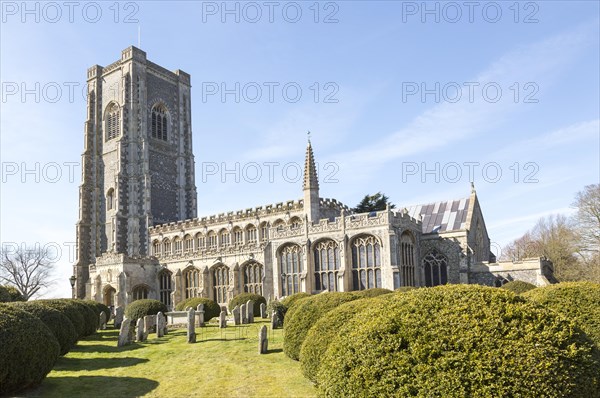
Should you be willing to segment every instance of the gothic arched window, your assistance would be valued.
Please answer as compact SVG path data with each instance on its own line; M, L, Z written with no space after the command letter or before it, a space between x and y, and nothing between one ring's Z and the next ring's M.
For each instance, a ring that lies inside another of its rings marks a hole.
M167 140L168 122L167 111L163 104L157 104L152 108L151 123L151 132L152 138L160 139L165 141Z
M191 236L192 235L186 234L183 241L184 243L183 248L185 253L189 253L193 251L193 240Z
M415 255L415 240L413 235L409 232L404 232L400 238L400 262L401 276L399 286L393 286L396 288L402 286L415 286L415 276L416 272Z
M153 255L159 257L161 253L161 245L159 241L158 240L154 240L156 241L153 241Z
M200 284L200 271L195 268L189 268L184 274L185 286L186 298L199 297L201 293Z
M229 281L229 270L227 266L222 264L217 266L213 269L213 271L214 300L218 303L221 304L227 303L228 299Z
M433 250L425 256L423 260L425 276L425 285L429 287L433 286L442 285L447 283L447 273L448 261L447 257L440 253L435 250Z
M283 247L284 248L280 251L279 260L282 282L282 296L286 296L300 292L300 279L303 269L302 252L300 246L294 244L290 244Z
M381 287L381 248L378 240L373 235L363 235L354 239L351 245L352 251L352 260L353 290L362 290Z
M233 244L237 246L242 246L244 242L243 241L243 231L241 228L237 227L236 226L233 230Z
M171 255L171 241L167 238L166 237L163 241L163 249L162 254L166 256Z
M106 139L107 141L115 138L120 135L120 112L119 107L116 103L112 103L108 108L105 115L105 123Z
M340 267L340 255L338 245L334 240L327 240L317 243L314 250L315 270L315 290L320 291L318 290L338 291L337 282L338 271Z
M164 270L159 273L159 291L160 301L164 304L169 308L171 308L172 279L171 276L172 276L171 272L167 270Z
M268 241L269 237L269 227L267 223L265 222L261 224L260 229L260 241L264 242Z
M224 229L222 229L219 234L220 240L220 247L224 247L229 245L230 243L230 233L228 230Z
M149 290L147 286L143 285L139 285L133 288L133 301L144 299L147 299Z
M244 286L244 292L257 294L262 296L262 288L263 268L261 264L256 262L250 262L243 268Z
M107 193L106 198L106 209L108 210L112 210L114 206L114 189L112 188L110 188Z
M205 248L205 242L206 244L205 238L201 233L197 233L195 236L195 250L197 251L206 249Z
M255 243L257 240L257 230L255 226L251 224L250 225L246 227L246 231L247 235L246 235L248 244L249 243Z

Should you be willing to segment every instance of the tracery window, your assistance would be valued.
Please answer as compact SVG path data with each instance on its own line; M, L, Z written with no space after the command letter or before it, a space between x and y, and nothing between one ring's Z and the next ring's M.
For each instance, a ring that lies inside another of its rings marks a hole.
M148 299L148 287L144 285L139 285L133 288L133 301L144 299Z
M335 241L332 240L320 241L315 247L314 252L315 276L315 290L320 291L318 290L338 291L337 281L338 271L340 267L340 255L338 245Z
M151 132L152 138L154 138L166 141L167 139L168 122L167 111L163 104L157 104L152 108L151 123Z
M217 247L217 235L212 231L210 231L208 235L208 247L211 249L216 249Z
M255 243L257 239L257 230L253 225L249 225L251 226L247 227L247 239L248 243Z
M239 228L235 228L233 232L233 241L234 245L239 246L243 245L243 231Z
M282 282L282 296L286 296L300 292L300 280L303 269L302 252L300 246L293 244L288 244L280 251L279 260Z
M200 271L195 268L190 268L184 273L185 285L186 299L194 297L200 297L201 293L200 284Z
M415 286L415 276L416 272L415 257L415 241L413 235L409 232L404 232L400 238L400 267L401 271L400 282L400 286Z
M226 230L222 230L220 234L220 242L221 248L230 244L230 235L229 231Z
M110 188L107 193L106 198L106 206L107 210L112 210L114 206L114 189L112 188Z
M262 295L262 290L263 268L261 264L256 262L250 262L243 268L244 286L244 292L257 294Z
M195 249L196 251L205 249L205 245L206 243L205 238L201 233L197 233L195 236Z
M425 256L423 260L425 276L425 285L429 287L433 286L442 285L447 283L447 274L448 260L446 256L440 253L435 250L433 250Z
M169 308L171 308L172 279L172 274L167 270L162 270L159 275L159 291L160 301L164 304Z
M182 249L183 245L181 240L179 237L175 237L173 242L174 248L174 253L175 255L179 255L182 253Z
M171 241L167 238L165 238L163 242L163 255L165 255L166 256L171 254Z
M153 243L153 255L159 257L161 253L161 245L159 241L157 240L156 239Z
M106 111L105 119L106 141L116 138L120 135L120 111L119 107L116 103L112 103Z
M261 226L261 235L260 237L262 242L268 241L269 235L269 228L267 223L263 223Z
M217 266L213 270L213 275L214 297L215 301L220 304L227 303L228 299L229 281L229 270L227 266L222 264Z
M192 237L188 234L184 236L184 251L185 253L189 253L193 251L193 241Z
M363 290L371 288L381 287L381 248L378 240L373 235L363 235L354 239L352 243L352 260L353 290Z

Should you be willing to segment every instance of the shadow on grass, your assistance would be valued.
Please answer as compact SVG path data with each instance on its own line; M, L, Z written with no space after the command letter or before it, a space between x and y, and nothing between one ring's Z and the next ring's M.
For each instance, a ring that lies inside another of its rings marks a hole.
M283 351L283 349L279 348L277 349L273 349L267 350L267 354L271 354L284 352Z
M114 346L110 346L101 344L78 345L71 350L71 352L88 352L111 353L115 353L135 350L144 347L136 343L128 345L121 347L116 347L116 341Z
M92 376L80 376L76 377L47 377L37 389L28 391L25 396L30 397L88 397L100 396L126 398L130 398L142 396L148 393L158 387L159 383L156 381L144 378L124 377Z
M132 366L150 361L148 359L144 359L132 357L116 358L79 358L63 357L58 360L53 370L58 371L76 371L85 370L87 371L104 369L117 368Z

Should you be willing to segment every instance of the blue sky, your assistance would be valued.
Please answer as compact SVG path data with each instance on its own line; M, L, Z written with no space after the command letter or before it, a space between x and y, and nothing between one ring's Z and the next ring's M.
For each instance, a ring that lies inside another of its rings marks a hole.
M594 1L489 2L408 2L404 1L292 2L146 2L75 2L71 9L60 3L2 2L1 47L1 163L0 241L59 247L57 284L48 296L68 296L78 208L78 192L85 112L84 87L87 67L97 64L105 66L119 59L121 50L139 42L150 60L171 70L182 69L192 75L192 118L199 216L300 198L302 194L298 168L302 165L308 129L319 166L322 197L333 197L353 207L366 193L385 192L398 207L468 196L471 170L492 242L500 247L527 231L543 215L569 213L575 192L600 180L599 3Z

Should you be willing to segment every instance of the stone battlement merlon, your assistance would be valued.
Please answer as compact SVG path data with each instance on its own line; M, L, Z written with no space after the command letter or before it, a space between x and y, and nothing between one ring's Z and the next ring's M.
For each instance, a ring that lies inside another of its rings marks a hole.
M198 218L190 219L164 224L157 225L149 227L149 234L168 232L184 227L188 228L218 224L226 222L234 222L257 218L263 216L268 216L280 214L284 214L289 211L299 211L303 210L303 200L289 200L289 201L250 208L244 210L232 211Z
M342 210L349 211L350 211L350 208L346 205L341 202L340 202L333 198L319 198L319 202L320 206L324 207L333 208L342 211Z

